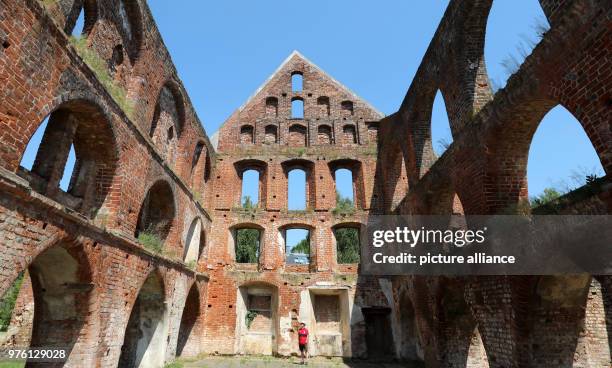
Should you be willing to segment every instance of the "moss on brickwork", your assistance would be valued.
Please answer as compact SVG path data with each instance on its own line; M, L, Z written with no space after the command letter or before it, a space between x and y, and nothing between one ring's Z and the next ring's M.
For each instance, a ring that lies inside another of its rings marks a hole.
M14 282L9 289L5 294L0 301L0 331L7 331L8 327L10 323L12 312L15 306L15 305L23 279L23 273L21 273Z
M92 49L88 46L86 37L79 37L71 36L69 40L83 60L92 70L100 82L106 89L113 99L130 119L132 118L134 110L134 105L127 97L127 93L125 89L117 84L107 70L107 63Z

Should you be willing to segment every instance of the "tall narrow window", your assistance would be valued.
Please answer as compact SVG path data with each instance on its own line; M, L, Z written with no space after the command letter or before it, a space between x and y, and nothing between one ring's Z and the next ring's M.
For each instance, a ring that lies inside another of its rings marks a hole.
M310 231L307 229L297 228L285 229L285 244L286 264L310 264Z
M292 91L297 92L302 91L303 87L303 75L299 72L294 72L292 75Z
M300 98L294 98L292 101L291 118L296 119L303 119L304 117L304 101Z
M306 210L306 174L304 170L298 169L294 169L289 172L288 179L288 210Z
M242 207L247 208L252 208L257 206L259 200L260 180L260 176L258 171L251 169L243 172L242 177L242 190L241 203Z
M451 144L453 140L452 136L446 107L443 96L439 90L438 91L433 102L431 121L431 136L434 152L437 156L441 156Z
M80 37L84 32L85 18L85 10L83 6L80 11L74 27L73 28L71 35L76 37Z
M354 193L353 176L351 171L347 169L338 169L335 173L336 194L338 203L340 205L344 208L354 208Z
M260 239L261 235L259 229L249 228L240 228L235 230L235 257L237 263L257 263L259 258L260 250Z

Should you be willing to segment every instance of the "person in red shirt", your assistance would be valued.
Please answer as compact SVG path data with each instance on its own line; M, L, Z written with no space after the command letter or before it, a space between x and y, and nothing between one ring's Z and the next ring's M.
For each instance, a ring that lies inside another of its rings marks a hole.
M307 328L306 327L305 323L302 322L298 331L298 340L299 348L301 356L301 364L306 364L305 360L306 360L307 351L308 339L309 332Z

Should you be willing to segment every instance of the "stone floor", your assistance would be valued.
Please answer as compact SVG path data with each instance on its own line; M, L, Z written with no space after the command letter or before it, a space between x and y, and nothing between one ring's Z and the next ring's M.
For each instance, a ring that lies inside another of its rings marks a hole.
M267 367L282 368L287 368L291 367L295 368L300 366L300 359L295 357L289 358L259 357L206 357L198 360L180 361L167 366L167 368L241 368L263 368ZM413 365L409 363L390 363L359 361L344 361L340 358L317 358L308 359L308 367L333 368L406 368L419 368L425 366L419 365Z

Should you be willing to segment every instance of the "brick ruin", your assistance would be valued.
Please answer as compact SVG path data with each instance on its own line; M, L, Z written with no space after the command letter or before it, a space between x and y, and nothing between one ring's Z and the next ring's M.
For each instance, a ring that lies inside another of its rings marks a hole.
M176 358L202 354L261 354L287 356L297 353L297 324L303 320L311 330L311 352L315 355L419 361L430 367L610 367L612 334L612 278L600 276L373 277L359 273L359 264L338 262L336 230L349 227L362 233L368 214L495 214L518 208L527 195L526 165L531 138L545 113L561 104L579 120L596 151L607 175L594 187L578 189L562 198L561 213L610 214L612 207L612 133L610 37L612 10L604 0L539 0L551 27L505 87L493 95L483 58L486 22L493 0L451 0L398 112L386 117L296 51L290 55L256 93L230 117L210 140L201 125L144 0L0 0L0 296L11 289L16 279L23 277L8 331L0 339L1 346L64 346L71 351L67 362L56 366L91 367L160 367ZM454 141L440 158L433 153L430 128L433 99L438 89L443 93ZM345 168L352 173L355 211L336 213L335 172ZM238 231L254 228L260 236L257 263L236 263L235 245ZM308 263L288 262L285 232L298 227L310 233ZM288 210L288 176L295 169L305 172L306 208L301 211ZM259 174L259 201L254 209L242 209L240 185L248 169ZM31 170L20 165L28 142L43 123L46 127ZM59 188L70 150L77 157L67 190ZM82 37L70 37L81 10L86 18ZM144 245L143 236L155 232L162 249ZM303 81L300 89L291 88L296 75Z

